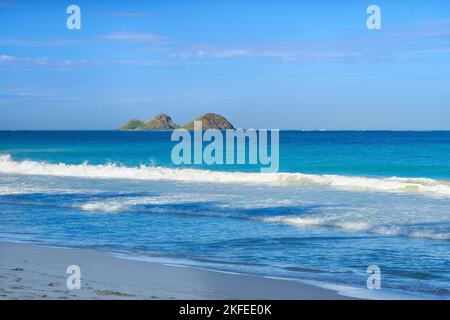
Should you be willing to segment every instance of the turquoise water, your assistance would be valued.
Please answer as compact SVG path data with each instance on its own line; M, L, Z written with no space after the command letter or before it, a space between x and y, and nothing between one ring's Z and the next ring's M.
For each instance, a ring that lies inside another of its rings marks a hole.
M309 280L365 288L367 277L366 268L373 263L381 267L383 290L406 293L417 297L449 299L450 292L450 132L310 132L288 131L280 132L280 173L267 175L259 173L259 167L243 165L223 166L186 166L182 168L173 165L170 156L173 145L169 132L0 132L0 236L2 240L30 242L49 245L85 247L126 254L140 259L159 260L215 269L302 280Z

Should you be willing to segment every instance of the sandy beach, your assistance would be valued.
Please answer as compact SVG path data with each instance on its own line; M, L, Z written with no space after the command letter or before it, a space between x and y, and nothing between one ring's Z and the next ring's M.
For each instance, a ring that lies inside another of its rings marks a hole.
M92 250L45 247L25 244L9 243L0 243L0 299L347 299L334 291L296 282L245 275L225 273L147 262L124 259L105 253ZM67 276L66 270L69 265L78 265L81 270L81 288L69 290L66 285Z

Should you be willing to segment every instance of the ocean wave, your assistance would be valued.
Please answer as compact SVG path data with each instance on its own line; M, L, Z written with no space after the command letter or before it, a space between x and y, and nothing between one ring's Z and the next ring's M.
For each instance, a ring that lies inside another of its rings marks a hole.
M69 193L70 191L71 190L63 189L39 187L36 187L24 185L15 186L11 185L0 185L0 196L18 195L31 194L39 192L40 193L44 193L57 192L60 194Z
M271 223L281 223L301 227L309 227L313 226L322 227L327 227L341 229L349 231L362 232L384 236L396 236L414 238L418 238L434 240L450 240L450 232L435 230L417 230L414 226L404 225L382 225L372 224L368 222L360 221L342 221L338 219L327 217L302 217L280 216L275 217L268 217L257 219L261 221Z
M82 164L70 164L60 163L56 164L29 160L19 161L14 161L10 155L0 155L0 172L13 174L43 175L69 177L119 179L154 180L169 180L183 182L221 183L236 184L251 184L284 186L289 185L300 185L330 187L347 190L388 192L395 193L412 193L425 194L437 196L450 197L450 181L438 180L423 178L401 178L397 177L383 178L377 178L335 175L320 175L297 173L270 173L214 171L208 170L159 167L151 167L143 165L136 167L128 167L113 163L98 165L91 165L86 162Z
M160 206L180 204L184 204L192 202L200 202L207 201L208 197L196 196L192 194L169 194L169 195L150 197L126 198L110 200L92 201L74 205L74 207L79 208L85 211L96 212L117 212L134 210L138 207L149 206L152 211L158 211L160 208L154 206ZM140 208L141 212L144 208Z
M32 191L28 189L24 188L16 188L11 186L5 185L7 186L0 186L0 196L7 195L11 195L25 193L31 193Z

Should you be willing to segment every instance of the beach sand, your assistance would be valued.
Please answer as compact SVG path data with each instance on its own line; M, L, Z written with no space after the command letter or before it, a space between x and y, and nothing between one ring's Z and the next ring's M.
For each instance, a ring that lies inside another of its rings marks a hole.
M300 282L266 278L248 275L226 273L148 262L125 259L106 253L93 250L44 247L34 245L0 242L0 299L347 299L334 291L321 288ZM81 289L68 290L66 286L67 277L66 270L69 265L78 265L81 270Z

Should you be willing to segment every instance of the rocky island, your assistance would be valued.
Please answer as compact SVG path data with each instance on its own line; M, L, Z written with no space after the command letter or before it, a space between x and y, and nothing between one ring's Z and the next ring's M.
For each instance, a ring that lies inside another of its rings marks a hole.
M160 130L173 130L179 128L183 128L189 130L194 130L194 121L202 121L202 129L217 129L221 130L230 129L234 129L233 125L224 117L218 114L211 113L207 113L197 118L188 124L184 126L180 126L173 122L171 117L163 113L160 113L152 119L144 122L138 119L129 120L126 124L119 128L119 130L130 131L137 131Z
M138 119L133 119L129 121L118 130L172 130L180 127L172 121L171 117L163 113L160 113L152 119L144 122Z

